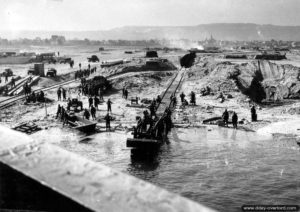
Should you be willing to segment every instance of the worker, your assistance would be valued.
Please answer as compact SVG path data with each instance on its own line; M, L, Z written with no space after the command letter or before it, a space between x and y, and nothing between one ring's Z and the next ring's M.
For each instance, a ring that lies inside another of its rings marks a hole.
M90 96L88 100L89 104L89 109L93 104L93 98Z
M5 73L5 83L9 82L8 81L8 73Z
M254 104L251 108L251 118L252 122L258 121L257 120L257 116L255 107Z
M94 98L94 105L97 110L98 108L99 103L100 105L100 101L98 97L96 95Z
M192 90L191 95L191 102L190 100L191 105L196 105L196 97L194 92Z
M61 114L61 107L59 103L58 106L56 116L56 120Z
M128 91L129 90L125 89L124 93L124 97L127 101L128 95Z
M12 77L11 82L12 87L15 87L15 81L14 77Z
M173 106L174 108L177 104L177 99L175 95L173 95L172 100Z
M162 100L159 94L156 99L156 101L159 105L160 104Z
M60 120L63 121L65 116L66 111L65 110L63 106L61 108Z
M232 118L232 123L234 128L237 129L238 117L236 113L234 111Z
M41 102L45 102L45 95L43 91L40 91L39 98L40 103Z
M226 108L222 116L223 121L226 127L227 126L228 128L228 124L229 114L227 110Z
M88 110L86 108L84 111L83 117L84 115L84 119L85 118L89 120L90 116L90 114Z
M93 120L96 120L96 109L92 104L91 109L91 115Z
M122 89L122 98L125 98L125 92L126 88L125 85Z
M69 116L67 112L64 113L63 122L63 126L66 124L68 124Z
M58 101L62 100L61 99L61 89L59 87L57 91Z
M184 103L185 94L183 92L180 94L181 102L182 103Z
M151 117L155 116L155 104L152 100L152 102L149 108L150 110L150 115Z
M79 67L81 71L81 63L79 63Z
M66 99L66 91L63 87L62 90L63 99L65 102Z
M108 99L107 104L107 110L108 114L110 112L112 112L111 107L112 102L110 101L112 100Z
M106 122L106 131L110 131L110 125L111 117L108 112L107 114L104 118Z

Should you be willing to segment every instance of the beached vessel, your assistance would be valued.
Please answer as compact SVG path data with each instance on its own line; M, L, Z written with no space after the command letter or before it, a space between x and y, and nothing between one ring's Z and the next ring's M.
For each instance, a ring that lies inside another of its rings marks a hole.
M0 64L22 64L31 63L32 61L35 57L35 53L24 53L18 54L15 52L1 52L0 55Z
M96 123L86 119L84 119L78 116L74 115L72 115L71 117L70 115L68 122L70 126L74 129L84 132L90 132L95 131L96 125Z

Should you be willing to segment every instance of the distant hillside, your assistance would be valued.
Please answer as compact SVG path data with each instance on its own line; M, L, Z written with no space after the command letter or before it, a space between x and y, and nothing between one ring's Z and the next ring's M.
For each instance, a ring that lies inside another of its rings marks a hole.
M97 40L119 39L130 40L153 39L184 39L201 40L210 37L211 33L217 40L268 40L272 39L281 40L287 40L300 41L300 26L284 26L268 25L246 24L241 23L231 24L226 24L221 23L217 24L205 24L194 26L163 27L152 26L129 26L102 31L22 31L16 34L6 31L0 31L0 37L9 39L16 38L33 38L37 37L46 38L54 34L63 35L68 39L76 38L81 39L87 38Z

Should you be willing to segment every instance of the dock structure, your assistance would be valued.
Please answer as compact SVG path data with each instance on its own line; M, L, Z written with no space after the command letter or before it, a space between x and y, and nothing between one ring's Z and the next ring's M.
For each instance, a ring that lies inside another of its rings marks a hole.
M185 69L180 69L173 79L167 87L165 91L162 96L162 100L160 104L158 106L156 111L157 115L162 115L167 107L169 107L171 103L171 96L176 94L176 93L182 82L183 78L185 74Z
M172 123L171 118L172 109L174 108L173 102L173 98L178 90L181 84L185 74L185 69L180 69L173 78L168 85L166 89L162 95L162 99L160 103L156 109L156 121L152 121L152 117L146 118L141 122L137 128L134 128L133 138L127 138L126 146L131 148L140 149L143 151L150 152L157 149L164 143L167 138L167 135L171 128ZM150 125L148 129L144 130L147 128L147 125ZM140 129L144 126L144 129Z
M15 210L50 211L110 211L114 212L137 211L154 212L158 211L171 212L213 212L214 210L180 196L172 193L136 178L114 170L98 163L93 162L52 144L35 141L23 134L0 126L0 195L1 199L0 204L0 209Z

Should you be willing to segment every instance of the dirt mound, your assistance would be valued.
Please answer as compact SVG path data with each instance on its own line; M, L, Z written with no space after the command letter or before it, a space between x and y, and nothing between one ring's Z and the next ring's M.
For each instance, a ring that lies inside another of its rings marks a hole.
M68 81L74 79L74 73L68 73L68 74L56 76L57 77L41 77L38 83L38 86L41 87L46 87L62 82Z
M151 74L145 74L127 77L123 78L119 78L113 81L112 83L114 88L119 89L123 89L121 88L126 87L129 89L135 88L140 89L150 86L150 87L156 85L158 86L165 81L166 81L173 76L174 73L170 72L157 72L159 73Z

